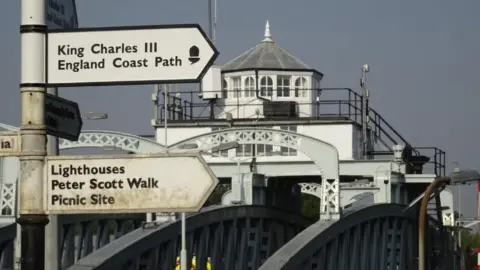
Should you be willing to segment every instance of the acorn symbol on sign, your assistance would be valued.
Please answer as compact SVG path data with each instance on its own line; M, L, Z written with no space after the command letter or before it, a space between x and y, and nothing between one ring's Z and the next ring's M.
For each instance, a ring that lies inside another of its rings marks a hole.
M196 46L192 46L189 50L189 55L190 57L188 58L191 63L192 64L196 63L200 60L199 53L199 48Z

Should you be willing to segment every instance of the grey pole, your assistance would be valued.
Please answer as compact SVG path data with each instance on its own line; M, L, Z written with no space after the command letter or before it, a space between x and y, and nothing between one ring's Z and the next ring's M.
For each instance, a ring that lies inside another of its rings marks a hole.
M48 258L45 262L45 269L52 270L57 270L61 269L60 261L59 256L60 233L58 223L58 215L48 215L49 222L45 228L45 257ZM59 155L59 139L55 136L47 135L47 156L54 156ZM58 88L47 88L46 92L53 95L58 96Z
M21 227L21 270L45 270L45 227L48 222L44 209L43 179L44 161L46 154L46 131L44 118L45 86L45 37L47 30L45 23L45 0L21 0L21 24L20 28L21 38L21 79L20 83L21 101L21 121L20 130L22 145L20 156L20 174L19 178L20 188L20 214L18 221Z

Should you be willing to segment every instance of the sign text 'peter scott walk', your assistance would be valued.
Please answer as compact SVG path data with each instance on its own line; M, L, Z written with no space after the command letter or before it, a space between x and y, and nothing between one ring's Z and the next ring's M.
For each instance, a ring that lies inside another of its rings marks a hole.
M213 63L218 53L201 28L197 25L179 25L177 26L156 26L140 28L125 27L113 28L95 28L68 30L55 30L49 32L47 42L47 55L48 63L47 82L50 86L120 84L124 83L135 84L158 82L193 82L199 81L206 71Z
M169 154L171 155L146 156L130 155L126 157L119 156L101 157L97 156L85 157L46 157L46 209L50 214L101 213L164 212L176 212L180 211L191 212L198 211L217 184L217 180L202 158L196 154Z

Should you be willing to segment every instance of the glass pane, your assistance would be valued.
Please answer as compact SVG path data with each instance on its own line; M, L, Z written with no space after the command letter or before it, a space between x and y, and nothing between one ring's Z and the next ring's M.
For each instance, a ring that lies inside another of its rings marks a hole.
M240 145L235 151L236 156L238 157L242 157L244 156L243 145Z
M270 86L273 86L273 79L271 77L267 77L268 81L268 83L266 83Z
M265 145L261 144L257 145L256 144L257 151L256 155L258 156L259 155L264 155L265 153Z
M244 145L244 156L251 156L252 154L252 150L253 146L252 148L253 145L251 144L248 144Z
M273 146L271 145L265 145L265 152L266 156L272 156L273 152L272 154L273 150Z

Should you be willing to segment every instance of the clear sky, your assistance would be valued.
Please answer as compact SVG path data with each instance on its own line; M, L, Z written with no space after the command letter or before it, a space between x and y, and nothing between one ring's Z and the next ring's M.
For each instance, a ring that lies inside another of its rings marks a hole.
M480 78L478 74L480 39L478 28L480 24L480 1L470 0L381 1L377 0L324 1L258 0L226 1L218 0L217 48L221 52L218 63L224 63L262 40L266 19L270 20L273 39L282 47L309 65L325 74L322 87L358 87L361 65L367 63L371 65L368 82L371 91L372 105L412 144L422 146L437 146L447 151L448 165L457 162L463 167L480 169L478 136L480 131L477 121L480 110L478 105ZM199 23L207 30L208 24L207 0L78 0L77 4L80 26L87 27L191 23ZM78 102L83 112L108 112L109 120L85 122L84 129L107 129L139 134L149 134L154 133L149 121L153 116L153 105L150 99L153 86L60 88L60 95ZM20 118L19 98L20 50L19 33L20 11L20 1L4 0L0 10L0 80L2 84L0 103L1 122L18 125ZM464 187L462 193L462 210L467 210L466 216L473 216L475 212L476 187Z

